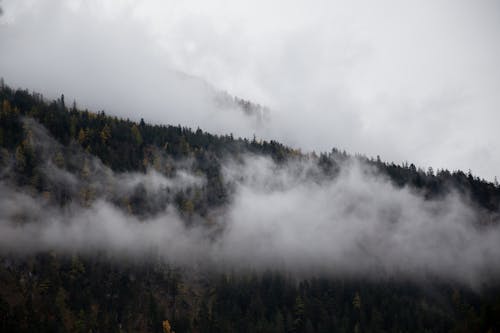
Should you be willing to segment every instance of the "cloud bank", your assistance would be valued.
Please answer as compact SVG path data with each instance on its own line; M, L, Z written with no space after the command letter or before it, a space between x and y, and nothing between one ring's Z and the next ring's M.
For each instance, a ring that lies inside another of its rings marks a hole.
M44 173L62 182L65 188L93 188L95 199L80 204L76 201L62 208L51 203L49 198L26 193L5 181L0 184L0 252L28 254L40 251L54 251L87 255L104 254L116 259L158 257L166 262L192 268L227 270L257 270L274 269L301 275L326 275L371 278L409 278L419 280L437 278L477 287L495 280L500 276L500 228L498 224L481 224L481 215L454 192L438 200L427 200L409 188L397 188L373 169L354 158L341 162L340 174L332 178L325 175L311 159L295 160L279 165L266 158L249 154L238 160L227 160L222 163L222 175L226 186L231 187L229 204L209 212L206 217L194 215L189 222L173 203L174 193L202 187L205 181L192 173L189 160L179 162L173 175L169 177L152 170L144 174L128 173L115 174L95 159L86 176L69 173L66 177L59 176L63 171L49 161ZM116 194L132 195L140 187L142 195L154 209L148 215L132 214L116 202ZM38 152L49 156L60 148L34 122L26 121L36 139Z
M50 96L57 96L62 93L84 105L134 119L142 117L151 121L202 127L208 131L277 139L304 149L330 150L332 146L399 162L407 160L424 166L468 170L493 180L500 165L500 157L493 151L499 136L497 131L500 81L500 48L497 43L500 24L498 3L494 1L411 1L404 4L393 0L374 3L370 1L253 1L251 5L241 1L124 1L49 1L12 0L3 2L4 10L0 26L0 74L11 84L38 90ZM211 103L212 92L203 81L178 73L180 72L202 78L216 87L269 106L273 109L271 119L266 127L257 127L232 112L219 112Z

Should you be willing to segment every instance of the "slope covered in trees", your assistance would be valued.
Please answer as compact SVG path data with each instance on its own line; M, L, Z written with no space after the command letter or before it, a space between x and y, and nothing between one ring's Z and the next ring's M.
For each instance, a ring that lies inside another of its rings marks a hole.
M179 126L146 124L142 121L138 123L106 115L103 111L96 113L78 110L75 105L67 107L62 95L60 99L50 102L44 101L42 96L25 90L14 90L4 85L0 93L2 104L0 142L4 150L4 157L9 153L23 154L27 164L23 173L19 173L20 182L29 183L27 177L36 173L36 161L30 157L26 149L26 134L21 121L22 117L30 117L43 125L58 142L64 146L79 144L86 152L97 157L114 171L120 172L131 171L144 171L150 166L155 167L155 160L158 156L157 151L174 159L192 157L196 160L198 168L207 178L214 188L222 184L217 184L218 166L224 157L252 153L266 155L279 162L292 158L311 158L328 174L334 176L338 168L338 162L349 157L346 153L333 149L330 153L312 154L303 154L299 151L285 146L275 141L252 140L236 138L231 135L220 136L207 133L199 129L195 130ZM430 168L426 171L411 164L398 165L360 156L355 156L375 166L398 186L410 186L422 192L425 196L432 197L455 190L468 196L471 201L489 211L498 211L500 200L500 186L480 179L469 172L441 170L435 172ZM209 197L222 198L224 194L218 193Z
M383 332L446 332L495 332L500 330L500 292L495 282L474 290L463 284L443 280L379 279L329 275L316 277L296 275L280 271L248 272L212 270L196 267L177 266L154 256L116 260L109 253L65 252L46 249L18 253L2 243L0 274L0 331L57 331L94 332L98 331L253 332ZM456 191L479 212L479 226L496 224L500 201L500 187L460 171L424 171L412 165L398 165L360 156L353 157L334 149L328 153L304 153L274 141L253 140L208 134L201 130L169 125L151 125L78 109L75 104L67 106L63 96L56 101L46 101L40 95L23 90L14 90L2 83L0 90L0 174L2 197L15 197L22 193L47 208L54 207L63 211L74 206L89 207L100 200L105 200L128 216L134 216L138 221L158 215L171 207L178 211L182 222L191 228L201 227L209 230L207 236L216 238L223 228L214 212L224 210L234 198L235 187L232 181L224 178L222 168L226 159L239 160L249 155L269 157L278 165L294 161L307 161L318 168L308 176L314 183L337 178L345 160L360 160L399 188L406 187L425 200L436 200ZM136 176L158 174L173 182L167 189L152 191L141 183L131 183L124 175L132 174ZM20 226L31 223L34 217L28 212L1 218ZM183 175L186 169L192 177Z

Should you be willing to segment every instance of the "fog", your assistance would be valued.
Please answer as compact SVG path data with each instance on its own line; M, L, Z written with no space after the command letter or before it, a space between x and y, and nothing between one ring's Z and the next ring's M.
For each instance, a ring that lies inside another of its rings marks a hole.
M313 166L291 165L284 168L278 167L268 160L251 158L247 160L243 169L237 173L245 175L245 180L239 183L237 194L228 214L229 224L221 242L223 251L235 262L276 267L283 265L291 270L295 268L365 276L401 276L424 277L428 274L474 284L488 277L490 273L498 274L498 266L496 257L499 253L500 228L496 227L477 228L477 213L457 195L452 193L439 201L427 201L407 188L397 189L386 179L374 172L357 160L352 160L343 166L340 175L332 181L315 182L307 175Z
M119 1L3 0L4 15L0 19L0 74L9 84L39 91L52 98L64 93L70 102L74 97L80 105L130 118L202 128L214 132L276 139L302 149L328 151L334 147L398 162L407 161L426 167L470 170L492 181L500 166L500 158L494 148L499 139L497 130L500 86L499 7L496 1L411 1L405 4L391 0L375 3L368 1L254 1L250 4L240 1ZM213 93L219 89L271 107L270 120L264 125L250 121L232 108L222 110L213 104Z
M220 92L203 80L178 71L170 66L165 54L158 48L157 44L144 30L139 21L123 22L131 13L125 10L118 10L117 17L110 17L95 11L95 4L84 5L76 12L69 3L54 0L38 3L22 2L6 3L6 13L0 28L0 40L2 44L2 52L0 56L0 72L7 84L40 92L48 98L57 98L63 93L68 105L76 100L77 106L95 111L104 110L108 113L138 121L143 118L148 122L196 127L215 133L226 134L233 132L248 136L252 134L257 119L247 116L232 102L220 103Z
M34 147L46 163L42 171L52 182L59 182L77 198L84 188L94 193L91 200L76 200L62 207L51 202L50 195L34 194L5 180L0 184L0 251L4 254L31 254L43 251L55 251L64 254L103 255L120 260L127 258L138 259L159 258L165 262L187 268L227 271L249 270L258 271L272 269L302 276L324 275L369 278L408 278L420 281L436 278L463 284L476 288L495 280L500 276L500 228L498 223L483 223L479 211L458 194L451 192L440 199L428 200L411 188L396 188L390 181L359 159L353 158L338 162L341 166L340 173L333 178L325 175L311 158L294 159L279 165L265 157L246 154L237 159L225 159L222 164L222 180L231 189L228 203L222 207L212 208L205 217L194 215L187 219L185 213L178 210L173 200L176 192L202 188L206 180L193 173L190 160L171 161L176 171L168 176L153 170L143 173L115 173L77 146L68 148L72 151L67 163L86 164L82 172L70 172L60 168L49 158L62 149L39 124L26 118L24 124ZM132 214L116 201L132 194L140 187L150 206L145 215Z
M2 1L4 14L0 19L0 74L9 84L42 92L49 98L65 93L67 104L75 98L78 105L137 120L199 127L212 132L278 139L301 149L329 150L333 146L397 161L406 160L435 167L470 169L484 177L493 178L500 166L500 157L496 153L499 93L498 5L484 0L469 4L460 1L416 2L406 7L390 0L382 7L365 2L346 3L260 2L250 5L215 2L212 7L189 1L181 2L43 1ZM232 188L228 205L211 210L204 216L187 216L174 205L176 192L201 189L207 181L193 172L190 160L176 161L161 154L161 163L176 170L167 176L153 168L144 173L114 173L94 157L71 145L69 164L83 166L82 173L70 172L53 158L63 148L38 125L27 118L24 125L31 130L31 141L47 163L40 169L51 182L82 198L61 208L51 203L50 194L37 195L3 180L0 186L0 248L3 254L54 251L92 255L104 253L117 258L144 258L154 254L169 263L190 267L208 267L221 270L276 269L298 274L324 274L379 278L410 277L414 279L439 278L477 287L500 276L500 229L498 224L482 224L482 214L463 197L452 192L440 199L427 200L409 188L398 188L359 159L351 158L341 164L340 174L332 179L321 173L311 158L297 159L280 166L268 159L247 154L240 160L224 160L222 166L224 182ZM263 123L247 116L233 104L218 104L219 89L271 106L270 118ZM130 213L120 201L140 190L148 205L147 214ZM0 175L7 174L12 165L6 162Z

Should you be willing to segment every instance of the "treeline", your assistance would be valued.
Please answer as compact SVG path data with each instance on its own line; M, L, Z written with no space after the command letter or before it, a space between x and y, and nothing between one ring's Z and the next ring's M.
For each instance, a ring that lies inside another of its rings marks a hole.
M339 163L351 156L335 149L330 152L317 155L315 153L305 154L274 141L240 138L235 138L231 135L214 135L198 129L194 130L179 126L146 124L142 119L139 123L107 115L103 111L96 113L78 109L75 104L68 107L62 95L60 99L48 102L39 94L21 90L14 90L3 84L0 90L1 109L0 114L0 146L24 159L26 165L24 172L30 178L36 163L23 146L23 141L26 137L20 118L26 116L34 118L47 129L64 147L76 142L90 154L96 156L106 165L116 172L135 171L144 171L148 168L155 168L163 173L173 172L162 161L160 156L168 156L174 159L193 158L196 162L197 171L205 175L208 181L210 204L223 204L227 198L220 174L220 163L227 156L234 158L247 153L252 153L268 156L279 163L293 158L312 159L322 168L327 176L334 177L340 168ZM423 169L407 163L400 165L362 156L355 156L377 168L397 186L409 186L421 192L426 198L434 198L447 194L452 190L457 191L469 199L473 203L489 211L498 211L500 202L500 187L497 182L491 183L474 176L471 172ZM3 159L8 154L4 150Z
M236 138L231 135L218 136L207 133L200 129L194 130L185 127L147 124L142 120L138 123L129 120L108 116L103 111L96 113L78 109L74 102L71 108L67 106L63 96L57 100L46 102L41 95L23 90L14 90L4 85L0 90L0 129L1 165L6 166L13 160L15 165L9 174L4 173L3 177L15 177L18 186L31 186L41 193L46 192L57 194L65 189L54 189L55 184L46 180L39 167L45 163L47 158L53 159L55 164L73 173L82 175L85 161L71 162L75 154L75 145L82 149L90 156L95 156L106 166L116 172L144 172L148 169L153 169L167 176L175 173L176 161L193 160L192 172L202 175L208 181L197 197L198 204L187 194L179 193L177 200L179 208L185 207L204 215L209 207L222 205L228 201L227 193L228 189L221 176L221 161L226 157L234 158L247 153L264 154L279 162L291 156L298 156L299 152L274 141L261 141ZM39 156L30 141L33 134L23 124L22 118L32 118L44 126L62 147L56 156ZM73 199L64 193L56 196L62 205Z

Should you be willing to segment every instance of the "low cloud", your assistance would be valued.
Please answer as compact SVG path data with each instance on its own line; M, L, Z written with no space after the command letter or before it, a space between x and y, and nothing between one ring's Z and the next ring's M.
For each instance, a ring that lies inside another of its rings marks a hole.
M103 253L115 259L159 257L167 262L185 267L226 270L254 270L275 269L306 276L317 275L350 276L369 278L409 278L419 280L436 278L477 287L499 277L500 231L498 224L483 224L478 213L457 194L452 193L440 199L427 200L410 188L395 188L388 179L356 158L339 161L341 168L337 176L326 176L311 159L294 160L279 165L266 158L249 154L238 160L227 160L222 163L222 173L225 184L232 189L228 205L208 213L211 222L200 216L194 216L190 224L171 202L161 206L161 200L169 200L165 193L203 186L203 179L190 173L189 163L181 162L175 175L169 178L153 170L144 174L128 173L114 174L101 164L102 172L90 174L96 181L106 173L108 178L89 207L73 202L63 208L53 205L49 199L26 193L5 182L0 186L0 248L3 253L34 253L40 251L53 251L91 255ZM131 193L141 185L156 206L156 213L144 216L132 215L114 202L112 193ZM74 176L74 182L82 182L80 176Z
M267 12L268 1L257 6L215 6L210 17L198 12L199 4L173 6L171 21L162 17L164 11L130 2L118 8L93 2L47 0L39 3L31 1L1 2L5 10L0 26L0 73L8 84L34 89L53 97L65 93L67 104L75 97L80 105L134 119L196 127L213 132L250 136L254 133L310 149L330 149L332 145L397 160L410 159L422 164L477 170L491 179L500 160L490 149L497 143L496 114L498 107L498 48L495 40L497 5L472 6L416 6L413 11L394 6L388 15L384 6L377 5L353 7L340 3L312 9L309 3L276 4ZM191 161L175 162L163 157L177 170L168 177L152 168L146 173L115 174L91 155L77 150L70 153L69 163L86 167L88 175L77 174L57 165L54 157L62 148L35 124L26 121L36 137L33 144L47 157L42 172L50 181L78 196L82 186L88 191L89 202L69 204L63 208L54 206L49 199L36 196L5 182L0 185L0 247L4 253L29 253L52 250L90 254L103 251L117 257L145 257L155 252L166 261L187 266L205 265L223 269L281 269L302 274L336 274L375 277L436 277L476 286L500 276L500 229L497 224L481 224L481 214L454 192L440 199L427 200L409 188L398 188L364 164L354 159L342 164L338 177L327 177L309 160L296 160L280 166L265 158L249 155L241 161L226 161L222 164L224 181L232 188L229 205L207 213L213 223L198 215L189 225L173 203L175 192L202 187L205 181L190 170ZM223 88L273 106L270 121L263 126L252 122L238 110L216 104L217 91L205 82L175 70L199 75ZM144 216L127 213L119 199L137 192L155 212Z
M292 269L381 277L399 275L418 277L433 276L470 283L475 283L489 278L491 273L500 273L495 259L500 253L500 229L497 225L480 227L477 213L456 194L451 194L440 200L426 200L408 188L396 188L385 178L375 173L360 162L351 161L343 166L339 176L332 180L313 181L303 169L297 173L297 165L281 168L264 159L248 159L243 173L245 180L239 183L237 194L228 214L229 225L221 241L223 252L235 262L252 263L269 267L283 266Z

